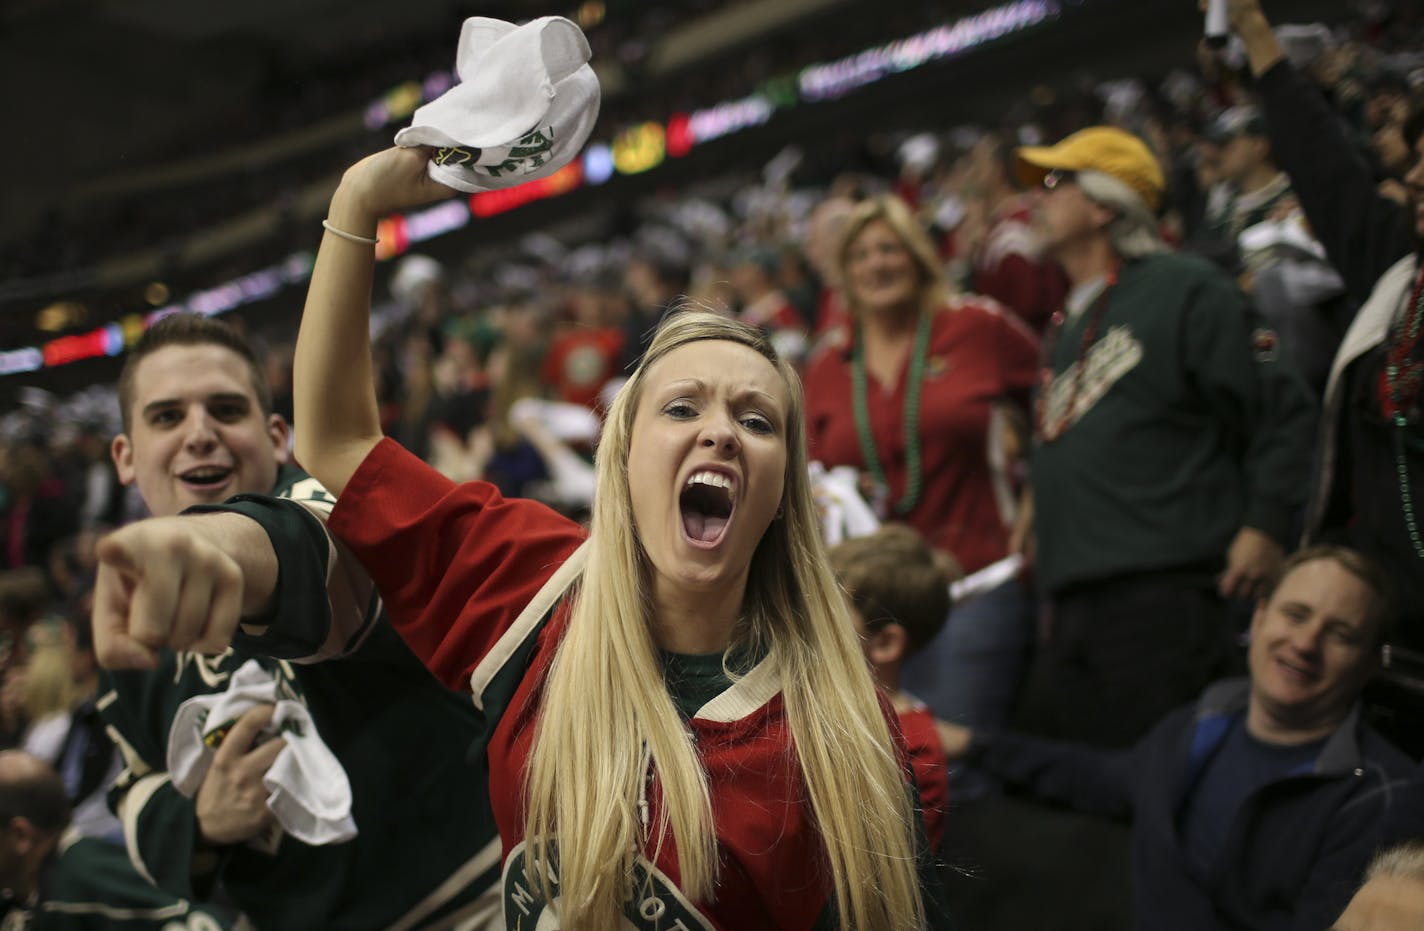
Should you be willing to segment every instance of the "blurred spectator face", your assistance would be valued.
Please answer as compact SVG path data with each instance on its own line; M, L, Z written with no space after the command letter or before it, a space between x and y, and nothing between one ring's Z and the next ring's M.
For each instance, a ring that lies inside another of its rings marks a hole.
M808 219L803 251L808 261L824 282L833 280L835 273L835 254L845 220L854 208L854 201L844 197L831 197L821 202L811 213Z
M981 191L992 191L1001 183L1008 183L1003 164L1000 158L998 140L991 134L979 139L970 150L967 156L968 167L967 181Z
M279 464L287 461L288 426L278 415L263 415L246 362L228 348L206 344L163 347L142 360L135 373L131 433L115 437L111 450L121 483L136 486L153 515L173 515L194 504L218 502L238 493L265 493L272 488Z
M10 448L4 463L4 477L13 495L19 499L35 494L52 471L52 464L44 451L37 446L25 444Z
M1332 927L1330 931L1412 931L1424 927L1424 882L1416 878L1389 876L1378 876L1365 884L1355 895L1344 912Z
M11 893L10 897L23 902L33 894L42 866L55 850L63 824L55 828L43 828L31 820L35 815L30 813L4 812L0 817L0 884ZM8 798L19 796L27 799L23 807L30 808L49 807L54 801L63 800L63 785L50 767L33 756L18 750L0 751L0 787ZM44 792L40 806L35 801L36 787Z
M738 305L741 299L732 281L733 273L722 265L709 261L701 264L695 269L688 295L692 300L710 311L729 316Z
M1105 227L1112 220L1112 213L1086 196L1071 173L1051 171L1045 176L1042 189L1035 202L1033 217L1034 229L1047 251L1051 253L1071 246L1095 235L1101 235Z
M1365 112L1365 119L1368 126L1375 128L1391 123L1399 123L1408 118L1409 108L1409 101L1406 94L1394 88L1386 88L1374 92L1366 103Z
M1404 137L1402 126L1396 122L1390 122L1380 126L1372 136L1371 145L1385 170L1392 176L1399 177L1408 167L1410 152Z
M604 325L604 303L602 293L591 287L579 287L571 293L569 303L573 318L578 324L589 327L598 327Z
M844 285L850 293L853 303L862 314L875 315L897 310L913 305L919 300L920 278L918 268L909 250L889 224L881 220L873 220L865 225L850 242L846 252Z
M730 281L741 303L750 303L775 287L775 283L764 267L752 261L740 261L730 269Z
M624 283L626 287L640 306L649 307L662 303L666 298L664 285L655 267L650 262L634 257L626 268Z
M523 347L542 345L546 337L547 325L545 312L535 304L519 303L508 308L503 318L501 327L505 341Z
M1204 189L1209 188L1222 180L1220 167L1221 153L1221 147L1213 141L1203 138L1197 142L1195 166L1198 183Z
M1247 179L1268 157L1268 145L1263 138L1245 134L1233 137L1221 146L1218 164L1219 173L1224 180L1239 183Z
M1378 621L1370 618L1376 595L1364 581L1332 559L1322 558L1300 564L1282 579L1269 601L1258 605L1253 619L1248 659L1252 683L1252 702L1262 707L1276 720L1306 731L1337 721L1357 697L1376 665L1379 642Z
M601 289L602 317L605 325L616 326L622 326L632 315L629 296L619 288L605 287Z

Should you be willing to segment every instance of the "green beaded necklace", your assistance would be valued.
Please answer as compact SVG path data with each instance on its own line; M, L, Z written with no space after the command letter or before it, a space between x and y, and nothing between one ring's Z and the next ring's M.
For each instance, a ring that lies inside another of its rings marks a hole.
M1401 379L1401 368L1405 366L1409 352L1418 342L1424 318L1424 270L1421 271L1413 290L1411 303L1395 325L1386 355L1385 373L1387 386L1387 400L1386 413L1390 415L1395 428L1393 434L1397 469L1404 521L1416 556L1424 560L1424 542L1415 513L1408 470L1405 443L1408 421L1403 400L1406 380L1417 381L1420 377L1417 371L1410 373L1407 379Z
M920 497L922 478L921 445L919 430L919 415L921 392L930 332L930 313L921 312L910 365L904 408L904 428L906 447L907 473L905 493L893 506L894 513L904 516L915 507ZM871 475L881 487L888 488L888 482L877 452L871 425L867 397L867 377L861 329L858 322L855 327L852 360L853 408L862 454Z

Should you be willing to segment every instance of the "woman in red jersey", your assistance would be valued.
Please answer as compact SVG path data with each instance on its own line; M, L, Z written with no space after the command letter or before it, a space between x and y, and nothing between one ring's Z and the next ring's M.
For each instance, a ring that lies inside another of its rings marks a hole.
M535 502L503 498L487 483L451 484L381 435L368 369L367 319L376 221L392 211L449 194L425 175L425 150L379 152L348 170L334 198L313 276L297 351L298 457L339 499L329 525L373 573L397 629L430 669L451 687L469 686L489 722L483 757L504 847L504 913L507 928L914 928L942 922L907 784L903 743L886 707L879 701L821 548L807 477L802 399L796 375L755 329L710 314L680 313L663 327L611 409L597 458L598 492L589 533Z
M808 366L805 383L810 455L828 466L851 465L859 469L881 505L883 518L911 525L933 547L951 556L969 574L1006 557L1018 509L1014 466L1025 450L1011 425L1023 422L1038 369L1038 340L1016 316L985 297L951 294L929 237L906 206L894 196L865 201L846 219L837 256L840 283L852 314L839 339L829 344ZM1032 637L1033 614L1026 588L1015 578L960 607L943 631L905 668L905 687L947 720L1002 725L1011 709ZM986 788L971 782L955 787L958 798L971 797Z

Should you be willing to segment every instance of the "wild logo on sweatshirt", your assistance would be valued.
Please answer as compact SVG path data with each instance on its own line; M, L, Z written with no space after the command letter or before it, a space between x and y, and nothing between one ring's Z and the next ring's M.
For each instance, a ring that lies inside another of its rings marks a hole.
M628 899L624 903L622 928L626 931L712 931L713 927L660 870L640 856L633 863L633 878ZM559 892L557 845L553 845L548 860L541 865L553 894L552 904L544 899L542 885L531 875L525 842L521 841L506 859L502 883L504 925L507 931L558 931L564 927L557 913Z

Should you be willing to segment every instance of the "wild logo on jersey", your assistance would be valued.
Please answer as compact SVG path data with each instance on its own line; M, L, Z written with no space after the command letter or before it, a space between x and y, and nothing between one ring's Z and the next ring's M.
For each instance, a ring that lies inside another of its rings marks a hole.
M635 859L631 894L624 906L623 931L713 931L713 926L673 885L664 874L641 857ZM505 863L502 885L504 924L507 931L558 931L563 927L557 914L557 905L559 890L557 844L544 868L549 873L550 887L554 894L553 908L544 900L540 884L529 874L525 843L521 842L511 852Z
M1144 345L1126 325L1115 325L1087 351L1083 358L1053 377L1045 398L1044 422L1050 424L1062 423L1066 427L1075 423L1096 405L1118 381L1134 369L1143 360Z

